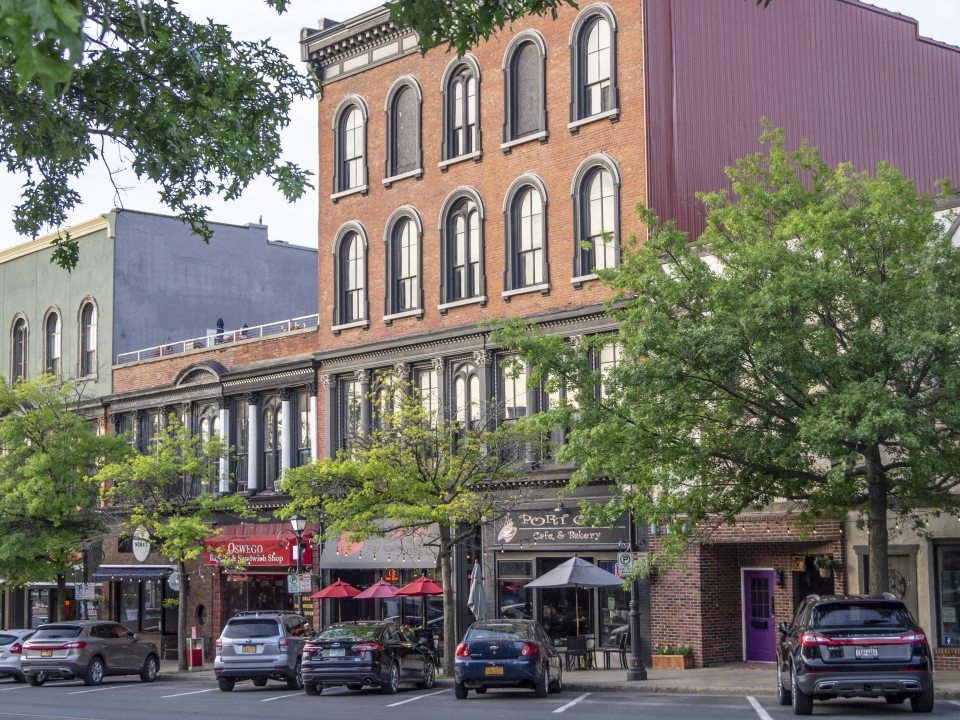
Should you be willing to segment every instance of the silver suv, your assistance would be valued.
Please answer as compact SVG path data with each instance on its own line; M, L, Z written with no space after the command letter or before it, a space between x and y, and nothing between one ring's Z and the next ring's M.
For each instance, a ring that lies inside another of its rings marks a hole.
M69 679L80 678L88 685L99 685L106 675L138 674L143 682L152 682L156 677L159 666L159 653L154 643L142 640L120 623L100 621L77 621L41 625L33 636L22 645L21 670L29 685L40 686L48 679Z
M216 644L214 668L220 691L231 692L238 680L252 679L254 686L265 686L268 679L284 680L289 689L297 690L303 687L301 675L301 652L307 635L311 628L306 618L294 612L282 611L251 611L239 613L229 620Z

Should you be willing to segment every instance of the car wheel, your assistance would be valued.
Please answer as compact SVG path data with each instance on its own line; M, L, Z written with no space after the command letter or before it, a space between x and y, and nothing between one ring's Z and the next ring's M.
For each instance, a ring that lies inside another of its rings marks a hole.
M399 667L397 663L393 662L390 667L388 677L385 683L380 687L381 693L390 695L398 693L399 687Z
M563 687L562 674L562 669L558 674L557 678L552 681L549 685L549 692L554 694L562 692Z
M267 685L267 678L256 678L252 680L252 684L256 687L263 687Z
M235 685L235 680L232 678L221 678L217 680L220 691L229 692L233 690Z
M16 683L24 683L25 681L25 676L21 674L18 674L13 676L13 681Z
M934 705L934 690L932 684L927 690L915 695L910 698L911 708L914 713L928 713L932 712Z
M294 677L287 679L287 688L291 690L298 690L302 689L303 685L301 670L301 661L299 658L296 662Z
M417 683L417 687L421 689L430 689L434 686L435 676L435 670L432 662L427 661L425 665L422 681Z
M322 687L314 683L309 682L305 682L303 686L306 695L311 696L315 696L321 694L322 690Z
M43 675L26 675L26 681L29 685L34 687L38 687L43 685L46 679Z
M811 715L813 708L813 701L811 696L806 694L801 691L797 683L795 670L791 667L791 690L793 709L795 715Z
M537 698L546 698L548 694L548 690L550 682L549 677L549 667L544 668L543 672L536 682L534 690Z
M782 677L778 667L777 676L778 701L781 706L791 705L792 699L791 691L784 686Z
M455 695L456 699L461 700L466 699L468 692L466 687L463 683L459 683L455 682L454 687ZM478 693L481 689L485 689L486 688L477 688Z
M900 694L894 694L885 696L885 700L887 704L895 705L902 704L906 699L904 695Z
M83 678L84 684L90 686L98 685L102 682L105 672L104 664L102 659L98 657L93 657L90 662Z
M153 682L157 676L158 668L157 658L153 655L148 655L141 670L140 675L141 681L146 683Z
M346 685L346 688L351 691L358 691L362 690L363 686L362 684L352 683Z

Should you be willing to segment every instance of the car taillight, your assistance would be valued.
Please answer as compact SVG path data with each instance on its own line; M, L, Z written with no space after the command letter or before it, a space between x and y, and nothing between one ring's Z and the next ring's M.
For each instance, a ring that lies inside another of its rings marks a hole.
M455 655L458 657L471 657L469 649L468 644L464 642L459 644L456 649Z
M22 645L18 642L16 642L10 647L9 652L12 654L22 654Z
M830 645L832 641L831 638L821 634L813 632L805 632L800 635L799 639L801 646L807 646Z
M76 641L65 643L62 647L62 649L85 649L87 645L85 641Z
M222 651L223 645L222 639L218 638L216 641L215 646L216 651L218 652Z
M286 637L281 637L279 641L279 648L283 650L287 649L289 645L289 639Z
M373 652L382 651L384 647L376 643L362 643L352 646L352 650L356 652Z
M528 642L524 642L519 655L523 657L535 655L538 651L536 645Z
M922 644L926 643L926 638L925 633L921 630L911 631L900 636L902 641L917 644Z

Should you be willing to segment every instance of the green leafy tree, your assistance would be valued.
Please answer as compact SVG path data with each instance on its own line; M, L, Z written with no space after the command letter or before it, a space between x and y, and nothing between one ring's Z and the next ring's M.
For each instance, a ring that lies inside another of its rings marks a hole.
M104 519L97 506L99 487L92 475L98 464L123 457L128 449L122 439L98 435L79 413L79 395L73 386L60 384L53 376L44 376L37 379L10 384L0 376L0 541L0 564L6 584L15 586L28 582L57 580L58 602L51 610L51 620L65 619L66 580L79 562L83 540L99 537L104 533Z
M732 522L738 513L779 501L794 501L801 518L840 517L851 511L869 532L870 591L888 591L888 512L921 530L925 513L957 509L960 478L960 327L960 253L934 218L932 201L887 163L869 175L846 164L830 168L808 144L788 152L783 131L766 126L762 140L769 150L741 159L728 171L733 192L705 194L708 227L696 243L643 207L638 210L649 231L644 245L627 248L622 266L600 275L618 295L611 309L620 331L593 343L616 341L623 347L624 358L602 378L605 391L599 398L586 390L595 378L580 353L558 337L549 337L514 320L495 333L498 342L522 351L538 369L533 378L583 388L580 411L565 415L572 429L561 457L579 463L574 486L605 476L618 485L618 503L631 504L639 517L662 523L684 517L694 529L689 536L669 535L676 553L691 539L707 540L718 523Z
M378 427L366 436L358 434L351 438L351 448L335 457L285 472L281 488L292 497L281 516L298 515L324 521L325 535L334 538L345 531L358 538L373 535L416 533L435 523L439 526L438 553L443 588L445 672L452 673L455 644L452 563L455 547L475 536L476 529L516 503L520 493L504 489L503 484L525 476L524 460L536 435L522 422L498 423L495 414L473 408L470 420L445 419L409 385L387 378L372 399L377 409Z
M234 200L255 177L267 175L288 200L298 199L309 186L307 170L281 160L280 131L288 125L291 103L314 93L316 83L267 42L237 42L226 26L190 20L172 0L0 0L0 160L8 171L23 173L27 177L13 218L17 232L37 236L44 227L61 227L80 197L70 183L97 159L107 163L106 146L115 145L138 178L158 183L161 200L207 242L212 235L203 198L213 195ZM65 269L75 267L79 255L76 241L65 235L55 249L54 260ZM268 0L281 13L287 0Z
M218 477L218 462L225 449L218 436L208 438L191 433L172 412L149 452L145 454L136 453L122 461L104 466L95 477L103 488L104 501L123 512L129 512L129 528L143 527L149 532L152 545L159 554L176 562L179 580L178 627L178 666L181 671L187 670L185 642L187 637L189 586L186 563L199 558L205 547L205 541L220 532L210 524L225 513L246 516L248 512L243 498L236 495L219 496L215 491Z

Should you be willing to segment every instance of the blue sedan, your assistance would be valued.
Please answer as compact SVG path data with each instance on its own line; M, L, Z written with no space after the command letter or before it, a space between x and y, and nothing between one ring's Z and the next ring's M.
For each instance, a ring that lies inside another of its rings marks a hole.
M483 694L489 687L525 687L533 689L538 697L546 697L549 692L558 693L562 688L562 661L544 630L533 620L502 620L478 621L470 626L456 651L454 671L456 699L465 699L470 689Z

